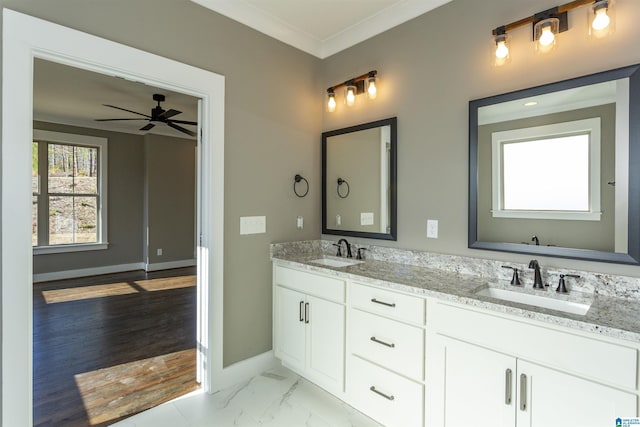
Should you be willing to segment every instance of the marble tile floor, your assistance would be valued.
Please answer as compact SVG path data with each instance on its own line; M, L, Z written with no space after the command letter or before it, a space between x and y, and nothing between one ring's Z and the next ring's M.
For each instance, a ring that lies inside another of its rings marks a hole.
M115 424L114 427L223 427L232 426L249 427L258 426L281 427L380 427L380 425L320 388L285 368L279 368L264 373L248 381L210 395L201 392L192 394L161 405Z

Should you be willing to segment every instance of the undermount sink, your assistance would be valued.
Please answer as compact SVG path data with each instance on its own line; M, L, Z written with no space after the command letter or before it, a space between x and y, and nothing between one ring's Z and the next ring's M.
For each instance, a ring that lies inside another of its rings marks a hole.
M359 264L364 261L334 257L324 257L319 259L310 260L311 263L323 265L333 267L344 267Z
M587 313L591 305L587 303L583 303L547 297L545 296L519 292L498 288L486 287L476 292L477 295L503 300L518 303L525 304L548 309L560 311L573 314L584 315Z

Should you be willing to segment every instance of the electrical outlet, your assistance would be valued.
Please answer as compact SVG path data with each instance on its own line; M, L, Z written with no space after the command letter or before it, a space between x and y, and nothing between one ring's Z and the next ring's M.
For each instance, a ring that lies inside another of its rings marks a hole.
M297 229L302 230L303 228L303 216L299 216L297 217L297 221L296 223Z
M427 238L434 238L434 239L438 238L438 220L428 220L427 223Z
M341 215L339 214L337 214L335 218L336 225L335 223L335 225L339 227L340 225L341 227Z
M162 256L163 254L163 250L162 248L158 248L157 251L157 256Z

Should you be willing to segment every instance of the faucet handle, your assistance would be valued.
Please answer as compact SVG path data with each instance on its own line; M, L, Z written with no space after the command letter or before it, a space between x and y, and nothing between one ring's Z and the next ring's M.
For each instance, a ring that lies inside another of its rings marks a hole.
M342 257L341 246L340 244L333 244L333 246L337 247L337 252L336 256L338 257Z
M503 265L502 268L509 269L513 270L513 276L511 281L510 284L516 286L521 286L521 284L518 273L518 269L514 267L508 266Z
M364 259L363 254L361 251L366 251L367 249L368 248L358 247L357 250L357 260L362 260Z
M568 291L565 284L565 277L580 278L580 276L579 275L567 274L560 274L560 277L558 287L556 288L556 292L561 293L568 293Z

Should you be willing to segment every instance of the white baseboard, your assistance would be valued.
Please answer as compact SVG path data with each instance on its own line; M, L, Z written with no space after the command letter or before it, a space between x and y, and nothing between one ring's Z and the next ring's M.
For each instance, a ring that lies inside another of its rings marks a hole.
M97 275L117 273L136 270L142 270L146 267L144 263L131 263L129 264L125 264L88 268L71 270L59 271L47 273L33 274L33 283L84 277Z
M253 377L271 369L281 366L280 361L274 357L273 351L269 351L264 353L242 361L233 364L225 368L220 372L214 373L212 389L208 391L212 393L248 380Z
M178 268L196 266L197 264L196 259L188 259L186 260L182 260L174 261L159 263L152 263L154 264L147 263L145 266L146 272L164 270Z

